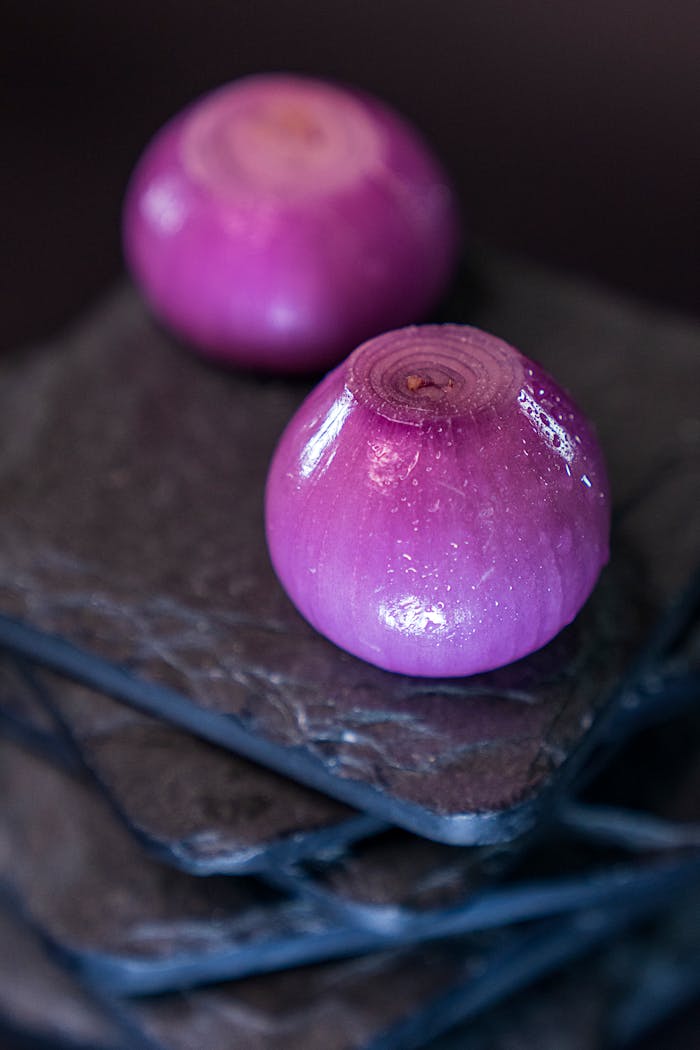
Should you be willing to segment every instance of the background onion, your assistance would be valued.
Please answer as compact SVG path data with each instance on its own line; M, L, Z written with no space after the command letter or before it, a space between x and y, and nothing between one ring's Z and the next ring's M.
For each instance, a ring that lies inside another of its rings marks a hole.
M416 675L441 676L466 675L501 666L541 647L573 619L589 595L608 556L609 492L602 456L592 429L568 395L539 367L499 339L467 326L430 325L389 332L364 344L316 387L287 426L271 463L266 496L267 535L272 562L287 593L310 623L339 646L385 669Z
M124 240L127 262L157 315L197 348L220 361L277 371L317 369L336 363L364 338L422 317L440 296L452 272L459 240L456 200L447 176L418 134L394 112L370 97L314 79L273 74L244 78L208 95L171 121L154 139L134 172L125 203Z

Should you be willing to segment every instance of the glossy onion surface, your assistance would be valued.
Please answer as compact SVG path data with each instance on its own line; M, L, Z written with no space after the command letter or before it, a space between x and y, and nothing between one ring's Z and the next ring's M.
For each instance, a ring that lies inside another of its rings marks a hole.
M422 676L463 676L502 666L541 647L573 619L589 595L608 556L610 498L604 463L594 433L579 409L546 372L504 342L477 329L454 325L430 325L389 332L362 345L314 389L285 429L271 464L266 493L266 523L270 554L280 581L299 610L318 631L346 650L387 670Z
M202 98L169 123L155 138L138 164L128 189L124 217L125 256L133 274L159 318L207 355L237 365L291 372L328 367L350 352L361 341L384 330L422 318L443 291L453 271L458 241L457 200L445 173L418 134L395 113L374 99L328 83L296 76L273 74L244 78Z

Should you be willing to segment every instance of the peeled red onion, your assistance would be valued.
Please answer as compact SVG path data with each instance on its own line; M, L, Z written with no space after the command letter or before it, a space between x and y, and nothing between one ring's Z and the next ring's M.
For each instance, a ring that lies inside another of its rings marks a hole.
M283 434L270 467L266 497L267 538L273 565L292 602L316 629L344 649L387 670L422 676L468 675L501 666L540 648L577 615L608 558L609 494L603 457L592 429L577 406L543 369L497 338L473 328L455 325L427 325L386 333L362 345L320 383L300 407Z
M146 151L133 176L125 204L124 239L127 262L157 315L201 351L223 362L288 372L329 367L369 336L421 318L438 299L452 273L459 239L456 198L446 174L416 131L386 106L367 96L322 81L272 73L242 79L205 96L166 125Z

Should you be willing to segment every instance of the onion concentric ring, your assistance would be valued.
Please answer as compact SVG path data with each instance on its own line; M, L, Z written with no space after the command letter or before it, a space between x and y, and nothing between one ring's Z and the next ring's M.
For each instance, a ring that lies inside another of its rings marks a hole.
M349 359L347 385L358 402L371 408L386 419L407 423L412 423L473 417L488 409L496 410L517 395L523 384L524 372L523 359L506 344L471 327L446 324L408 327L372 340L357 349Z

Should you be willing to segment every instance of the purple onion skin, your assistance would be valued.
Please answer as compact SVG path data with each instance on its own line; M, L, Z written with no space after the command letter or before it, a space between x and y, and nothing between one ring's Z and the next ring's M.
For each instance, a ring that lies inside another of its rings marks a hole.
M501 340L466 325L428 325L387 333L362 345L316 387L287 425L271 463L266 490L266 530L271 558L281 583L301 613L322 634L347 651L386 670L419 676L464 676L497 668L540 648L577 616L609 555L610 499L604 462L595 435L580 410L546 372Z
M123 232L126 261L156 315L200 352L224 364L291 373L330 367L363 340L382 331L421 319L440 297L453 272L460 238L456 197L448 177L419 135L395 113L371 97L321 81L279 73L244 78L209 94L175 117L153 140L134 171L125 202Z

